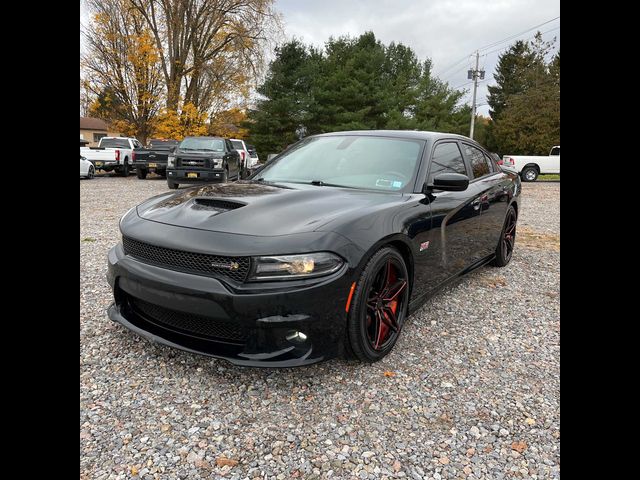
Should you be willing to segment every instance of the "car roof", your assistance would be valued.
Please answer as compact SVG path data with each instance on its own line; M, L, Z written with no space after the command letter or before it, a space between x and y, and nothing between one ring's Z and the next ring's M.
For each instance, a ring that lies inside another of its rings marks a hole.
M213 136L187 136L183 138L185 139L190 138L200 138L211 139L215 139L224 140L224 138L223 137Z
M319 137L330 136L352 135L369 136L380 136L396 138L418 139L427 140L437 140L443 138L456 138L462 140L471 140L470 138L462 135L447 133L427 131L409 130L356 130L352 131L333 132L329 133L314 135Z

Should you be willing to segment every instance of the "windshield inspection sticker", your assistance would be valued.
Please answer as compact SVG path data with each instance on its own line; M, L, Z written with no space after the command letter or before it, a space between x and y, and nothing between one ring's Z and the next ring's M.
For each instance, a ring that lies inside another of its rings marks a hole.
M402 186L402 182L400 181L394 181L392 185L393 188L401 188Z

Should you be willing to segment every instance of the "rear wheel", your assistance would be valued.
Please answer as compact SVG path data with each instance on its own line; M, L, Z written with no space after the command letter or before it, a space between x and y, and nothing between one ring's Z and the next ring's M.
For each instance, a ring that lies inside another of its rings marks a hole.
M526 182L532 182L536 180L538 176L538 170L534 167L526 167L521 173L522 180Z
M497 248L496 247L495 258L492 263L493 266L500 267L506 266L511 260L515 243L517 219L516 211L512 205L508 210Z
M179 185L179 184L171 180L168 180L167 182L169 189L177 189Z
M123 165L120 170L119 172L121 176L126 177L128 177L129 173L129 165L127 159L125 158Z
M138 179L145 179L147 176L148 171L147 170L140 167L138 167L137 170L137 175Z
M95 168L92 166L94 165L90 165L88 169L87 178L89 179L93 179L95 174Z
M352 352L357 359L364 362L374 362L380 360L390 352L398 338L406 317L409 295L408 273L404 260L398 251L391 247L385 247L374 254L365 267L357 284L348 319L347 335L349 344L346 349Z

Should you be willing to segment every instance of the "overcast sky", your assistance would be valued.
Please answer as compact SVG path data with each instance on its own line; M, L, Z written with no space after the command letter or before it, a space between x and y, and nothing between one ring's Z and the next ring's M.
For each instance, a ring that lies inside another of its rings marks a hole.
M383 43L400 42L412 48L421 60L431 58L434 64L433 69L436 74L462 59L456 66L445 71L439 76L454 88L467 83L467 72L475 60L470 55L478 49L524 31L560 15L560 0L276 0L276 7L283 15L286 36L299 38L305 42L320 46L331 36L349 35L356 36L370 29ZM494 50L507 47L516 40L529 38L536 34L534 29L507 42L481 51L480 65L486 72L485 80L478 85L477 104L486 104L487 82L493 83L493 73L500 51L489 53ZM556 48L560 43L560 18L540 27L544 40L557 36ZM478 112L488 116L488 105L478 106ZM471 83L463 87L470 89L465 98L471 104Z
M294 37L320 47L331 36L350 35L354 37L370 29L383 43L400 42L412 48L421 60L432 58L435 74L453 86L469 89L463 100L471 104L471 84L467 77L467 71L472 67L474 60L472 55L476 50L522 32L561 15L559 0L276 0L276 9L282 14L286 39ZM544 32L543 39L548 40L557 37L556 50L560 44L560 18L503 43L481 50L480 67L486 71L485 80L480 82L477 96L478 112L488 116L488 107L486 103L487 84L493 83L493 73L499 54L517 39L530 39L537 30ZM81 21L87 22L86 13L81 2Z

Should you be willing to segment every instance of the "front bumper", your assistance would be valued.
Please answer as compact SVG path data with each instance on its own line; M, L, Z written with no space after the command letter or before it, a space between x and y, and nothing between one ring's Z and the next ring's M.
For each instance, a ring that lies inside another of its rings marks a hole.
M167 178L177 183L188 183L211 182L222 180L225 170L223 169L206 170L194 169L189 170L187 169L167 169ZM196 173L198 174L197 178L191 178L187 175L190 173Z
M223 280L170 270L143 263L125 254L119 243L109 251L107 279L114 292L115 301L108 309L109 318L151 341L194 353L225 359L237 365L269 367L291 367L316 363L342 354L346 323L345 305L349 292L352 272L346 266L338 272L314 284L288 288L284 286L274 291L260 290L258 286L250 291L238 289ZM294 332L303 332L302 338Z

